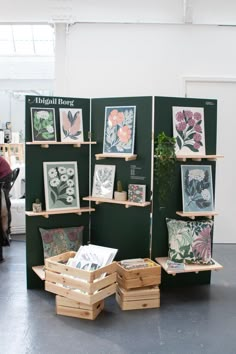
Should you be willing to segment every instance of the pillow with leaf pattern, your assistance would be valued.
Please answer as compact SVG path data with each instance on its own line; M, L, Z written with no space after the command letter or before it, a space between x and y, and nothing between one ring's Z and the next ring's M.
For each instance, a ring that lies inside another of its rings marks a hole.
M84 226L80 226L78 227L71 227L63 228L47 229L39 228L43 244L44 258L52 257L65 252L70 251L78 251L79 247L83 244L83 234Z
M169 257L172 261L180 263L212 264L213 262L211 259L211 233L213 225L213 220L197 221L185 221L166 218L169 240Z

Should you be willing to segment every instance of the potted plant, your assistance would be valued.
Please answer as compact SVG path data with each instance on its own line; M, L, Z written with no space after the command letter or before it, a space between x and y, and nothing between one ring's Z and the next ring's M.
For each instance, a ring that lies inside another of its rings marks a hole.
M114 193L114 199L120 201L126 201L127 199L127 192L125 191L123 191L122 183L119 179L117 182L117 189Z
M166 203L171 192L173 188L174 182L175 165L176 159L175 150L176 138L167 136L164 132L160 132L155 139L154 144L154 158L155 156L154 165L154 174L155 180L158 186L158 194L159 202L160 206L164 206Z
M41 212L42 210L42 202L41 204L40 199L36 198L34 203L32 205L33 212Z

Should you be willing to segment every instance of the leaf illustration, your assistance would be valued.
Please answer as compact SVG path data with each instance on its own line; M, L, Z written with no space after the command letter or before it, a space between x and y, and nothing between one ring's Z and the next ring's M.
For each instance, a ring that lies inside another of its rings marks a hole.
M184 144L184 146L189 148L190 150L194 152L198 152L198 149L196 149L192 146L194 145L187 144Z
M56 199L55 200L55 195L51 190L50 195L50 197L53 203L55 203Z
M178 135L176 139L179 149L183 148L182 147L181 139L179 137Z
M63 128L65 127L62 127L62 130L66 138L68 136L68 132Z
M47 140L50 139L54 137L54 134L52 134L48 132L43 132L42 135L43 138Z
M211 204L211 202L206 201L202 198L201 198L197 200L196 201L196 205L201 209L203 209L209 207Z
M196 124L197 125L201 125L202 121L203 120L199 120Z
M188 134L187 140L192 140L193 138L196 133L197 132L195 132L191 133L189 136Z
M76 133L71 135L72 136L78 137L81 133L81 131L77 131Z
M72 114L70 110L68 113L68 118L72 126L73 122L74 119Z

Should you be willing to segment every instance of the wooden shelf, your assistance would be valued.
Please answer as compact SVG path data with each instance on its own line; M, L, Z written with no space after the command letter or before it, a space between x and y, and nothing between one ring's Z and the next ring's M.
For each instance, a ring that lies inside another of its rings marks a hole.
M187 217L193 220L197 217L206 217L211 219L213 217L219 214L217 213L219 212L212 211L214 212L205 212L207 211L199 212L190 212L176 211L176 214L182 217Z
M76 214L80 215L83 213L88 212L92 212L96 210L94 208L84 207L83 207L79 209L55 210L57 211L45 211L39 212L27 211L25 212L27 216L42 216L46 218L49 218L50 215L68 214Z
M37 275L40 279L44 281L45 279L45 274L44 265L39 265L41 266L33 266L32 269Z
M50 145L73 145L71 146L78 148L82 146L80 145L89 145L96 144L96 142L95 141L77 142L52 142L39 141L35 142L26 142L26 145L39 145L43 148L49 148Z
M137 156L136 154L132 155L133 154L128 155L120 154L95 154L96 161L97 160L99 160L107 158L122 158L126 160L124 161L129 161L136 160Z
M101 198L89 196L88 197L84 197L83 200L90 201L92 201L96 203L97 204L105 203L118 204L123 205L127 208L132 207L145 207L151 204L150 203L150 202L139 203L131 202L127 200L128 201L118 201L114 199Z
M177 274L184 273L188 273L192 272L197 273L204 271L211 271L215 270L216 271L224 268L223 267L223 266L218 263L213 259L212 259L215 264L211 265L207 265L191 264L186 264L184 270L168 269L166 262L167 262L168 258L169 257L159 257L154 259L158 262L161 266L167 273L172 275L174 276Z
M221 155L176 155L176 159L179 161L183 161L184 162L189 159L193 160L194 161L202 161L200 160L205 159L211 161L215 161L220 158L222 158L225 156Z

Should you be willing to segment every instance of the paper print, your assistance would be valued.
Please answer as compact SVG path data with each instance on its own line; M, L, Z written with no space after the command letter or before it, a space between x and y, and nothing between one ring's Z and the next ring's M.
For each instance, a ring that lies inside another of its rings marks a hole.
M56 141L56 133L55 116L55 112L54 108L31 108L31 114L32 136L32 140L35 141L45 141L52 142Z
M65 108L61 108L59 109L60 115L60 127L61 141L75 141L82 142L84 141L83 130L82 109L77 108L69 109Z
M139 203L144 203L146 199L146 185L130 184L128 186L128 200L132 202Z
M118 154L126 155L133 154L134 150L135 125L136 113L136 106L118 106L116 107L106 107L105 110L104 138L103 145L103 153Z
M114 180L115 176L115 170L116 166L114 165L95 165L93 183L92 197L98 197L112 199L113 197Z
M172 107L173 115L173 135L176 139L176 155L205 155L205 141L204 118L204 109L199 107Z

